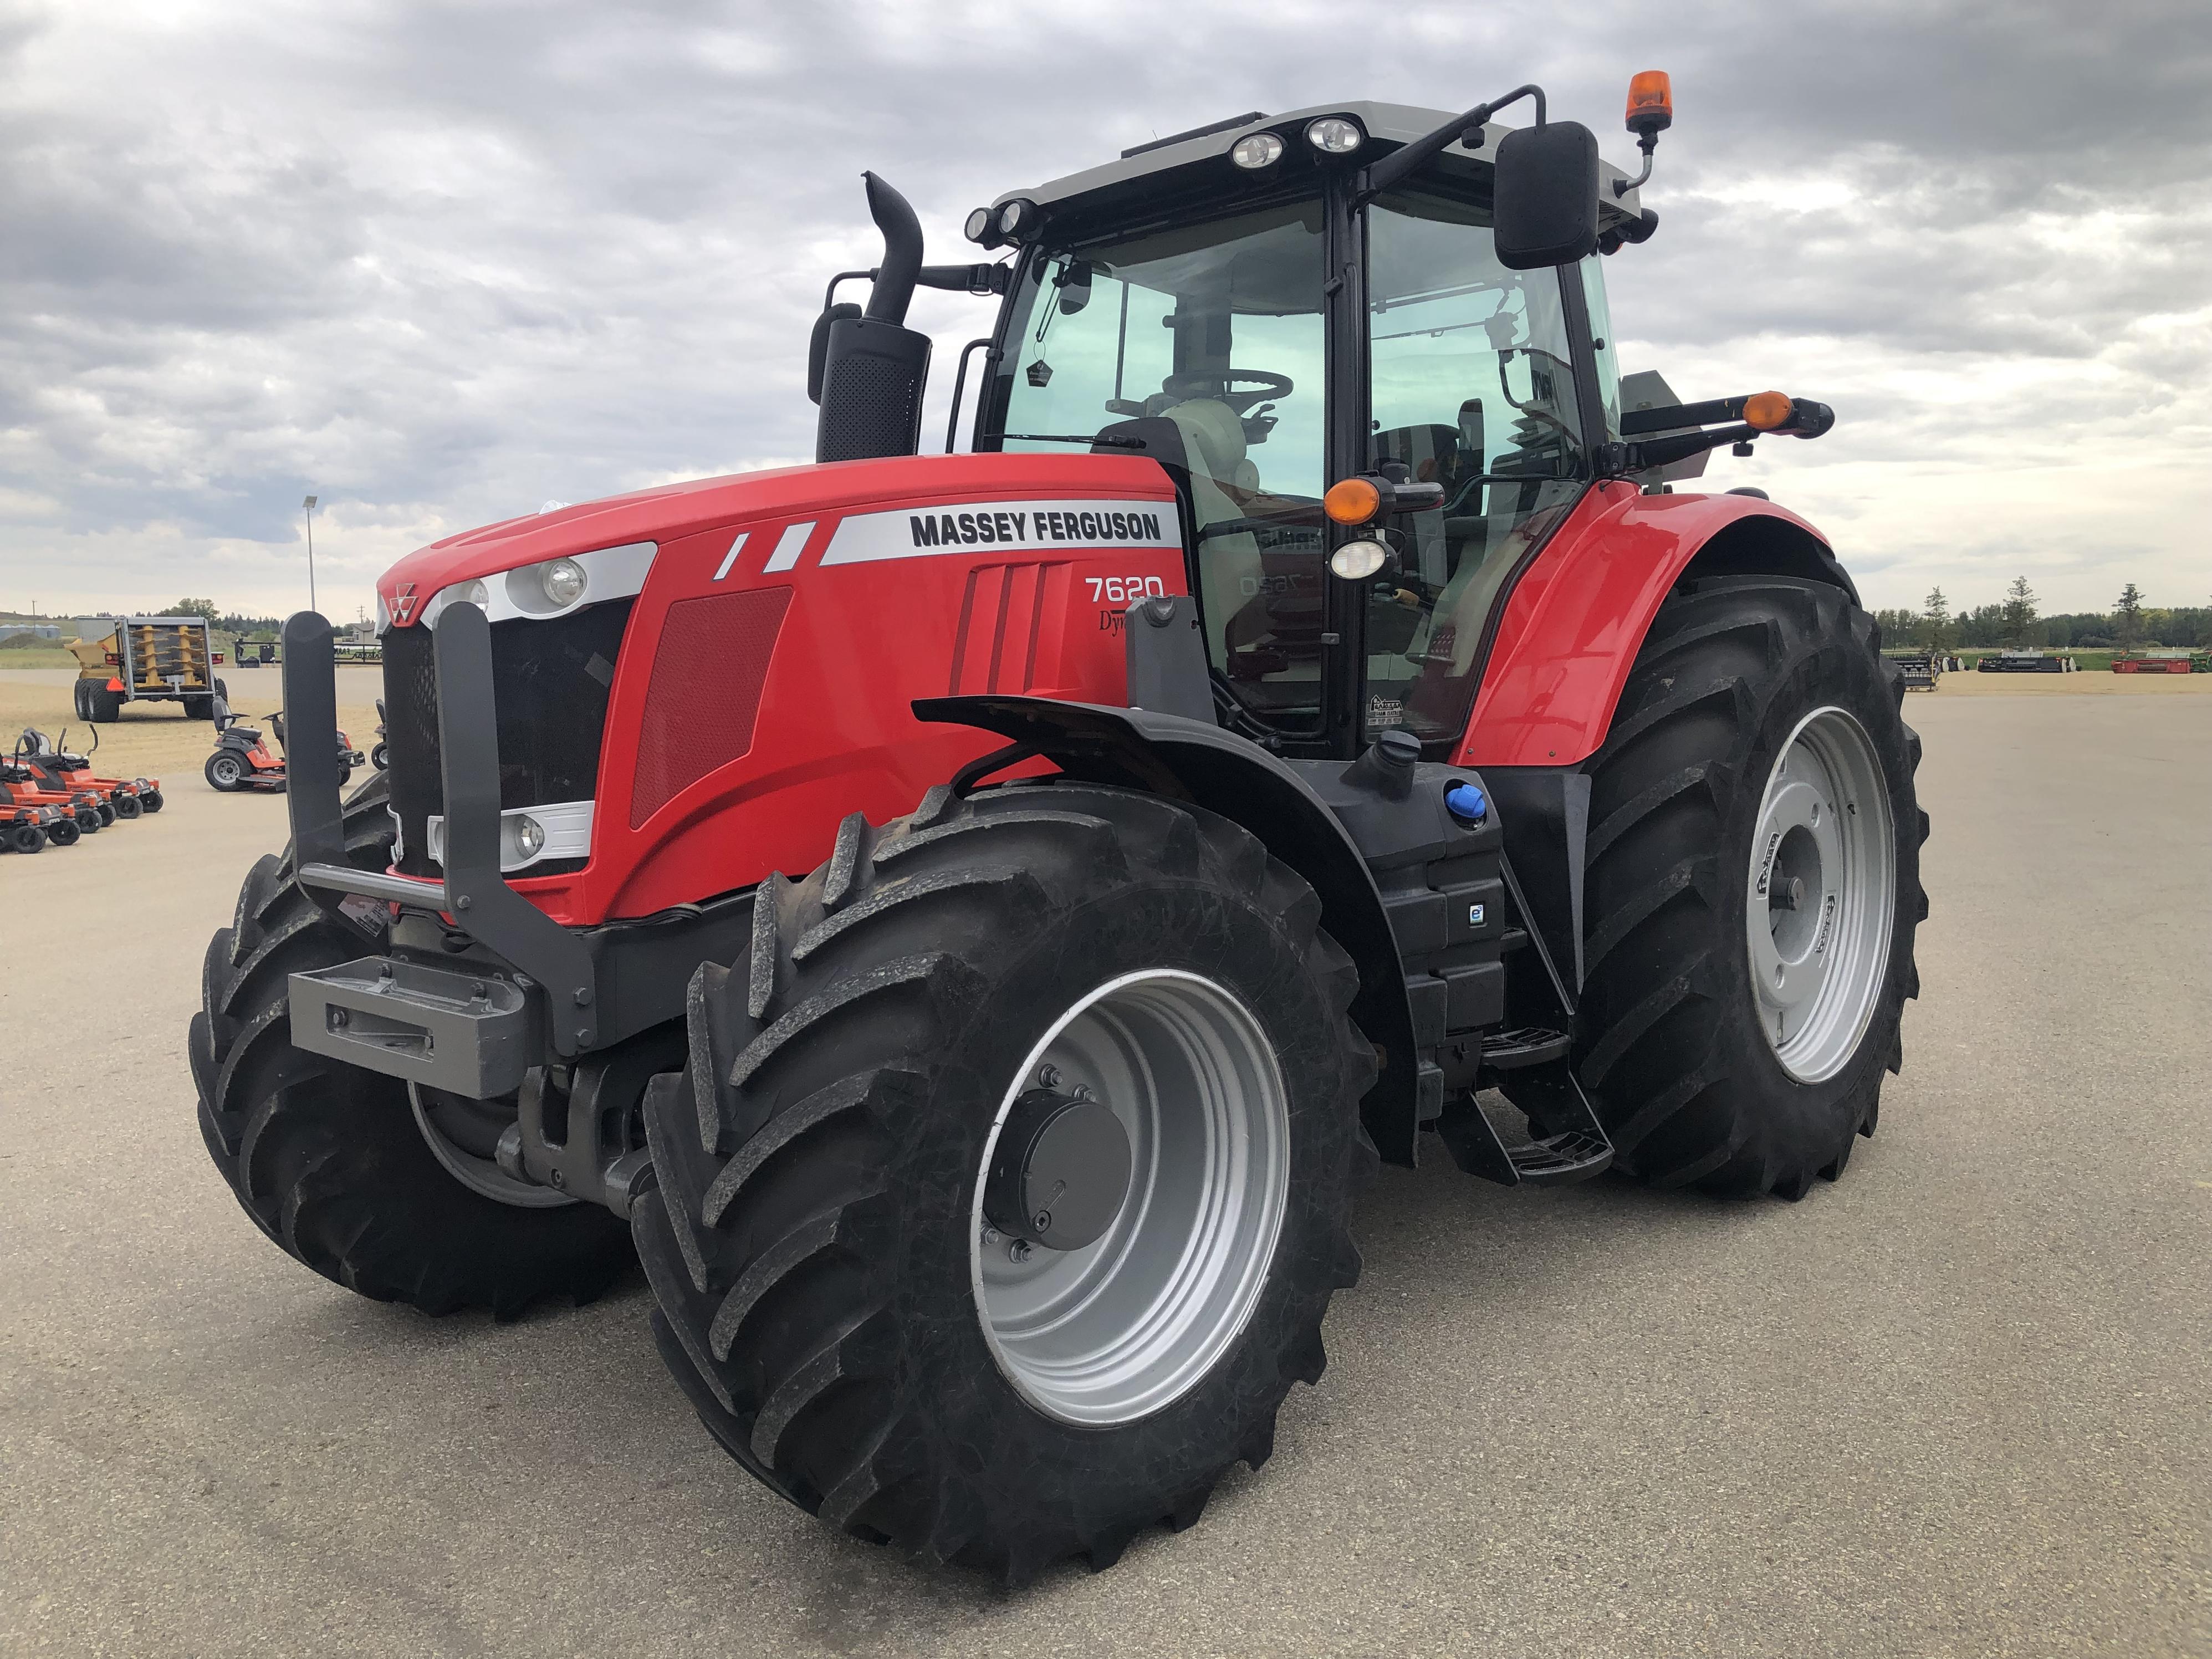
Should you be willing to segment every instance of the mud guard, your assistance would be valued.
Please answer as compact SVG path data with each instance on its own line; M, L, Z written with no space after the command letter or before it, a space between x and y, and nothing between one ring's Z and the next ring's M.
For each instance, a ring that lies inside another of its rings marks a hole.
M1337 818L1296 771L1258 745L1211 724L1154 711L1006 695L916 699L911 708L919 720L969 726L1000 733L1027 752L986 757L998 764L968 777L974 783L1031 755L1044 757L1072 777L1185 800L1241 824L1312 885L1322 903L1322 924L1358 966L1362 987L1351 1012L1382 1060L1376 1082L1362 1102L1362 1117L1383 1159L1409 1166L1414 1164L1416 1050L1401 958L1376 885L1362 855Z

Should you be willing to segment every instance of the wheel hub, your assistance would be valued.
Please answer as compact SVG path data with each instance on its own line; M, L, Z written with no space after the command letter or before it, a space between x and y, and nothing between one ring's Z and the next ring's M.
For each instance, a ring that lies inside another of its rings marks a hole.
M1085 1085L1069 1094L1042 1086L1020 1095L1000 1133L985 1190L984 1213L996 1231L1054 1250L1073 1250L1091 1244L1107 1231L1127 1200L1132 1164L1128 1135L1111 1109L1091 1097Z
M1779 754L1762 798L1753 846L1746 922L1751 975L1761 1026L1785 1070L1802 1083L1819 1082L1841 1070L1856 1050L1886 982L1895 901L1894 836L1883 774L1864 728L1844 709L1817 709L1801 721Z

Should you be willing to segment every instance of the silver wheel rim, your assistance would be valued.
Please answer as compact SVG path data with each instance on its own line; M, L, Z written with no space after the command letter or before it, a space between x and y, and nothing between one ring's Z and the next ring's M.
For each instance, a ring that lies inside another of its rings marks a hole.
M579 1201L559 1189L517 1180L501 1169L493 1157L474 1150L462 1141L496 1143L496 1131L512 1118L492 1109L468 1114L469 1121L453 1123L451 1134L441 1120L480 1103L409 1083L410 1105L418 1130L441 1166L463 1185L483 1196L505 1205L528 1209L557 1208Z
M1863 726L1843 708L1826 706L1801 720L1776 761L1760 803L1747 895L1747 939L1757 1011L1765 1035L1786 1073L1809 1085L1833 1077L1852 1059L1871 1021L1887 979L1896 893L1893 826L1882 769Z
M1221 986L1192 973L1162 969L1128 974L1097 988L1062 1014L1033 1048L1006 1091L978 1166L971 1208L970 1279L981 1324L1001 1372L1034 1407L1061 1421L1099 1428L1133 1421L1166 1407L1204 1378L1242 1333L1269 1274L1285 1206L1290 1157L1287 1097L1271 1045L1253 1014ZM983 1212L984 1175L1016 1097L1048 1075L1059 1089L1085 1088L1112 1109L1129 1139L1133 1163L1127 1194L1114 1222L1093 1244L1066 1252L1034 1247L1024 1260L990 1228Z
M228 757L218 757L214 766L214 771L217 779L226 783L235 783L241 775L241 769L236 761Z

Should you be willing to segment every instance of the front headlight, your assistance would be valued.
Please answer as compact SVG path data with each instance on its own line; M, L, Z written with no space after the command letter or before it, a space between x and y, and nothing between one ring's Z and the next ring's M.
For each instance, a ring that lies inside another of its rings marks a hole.
M547 600L556 607L566 608L582 598L588 584L586 573L574 559L564 557L550 562L542 568L540 583Z

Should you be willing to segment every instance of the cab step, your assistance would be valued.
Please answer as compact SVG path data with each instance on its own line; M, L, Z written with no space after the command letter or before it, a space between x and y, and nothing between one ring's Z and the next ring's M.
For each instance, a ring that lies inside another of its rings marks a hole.
M1544 1027L1525 1026L1483 1035L1481 1060L1484 1068L1499 1071L1522 1069L1565 1060L1572 1043L1569 1033Z
M1475 1092L1469 1090L1446 1103L1436 1129L1456 1163L1466 1172L1506 1185L1563 1185L1589 1179L1610 1168L1615 1151L1571 1072L1565 1064L1557 1064L1546 1085L1545 1127L1552 1132L1522 1140L1507 1140L1484 1110ZM1490 1062L1490 1048L1486 1043L1485 1060Z

